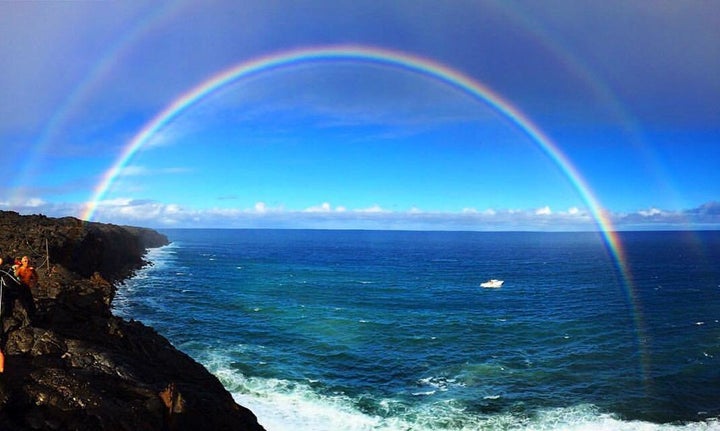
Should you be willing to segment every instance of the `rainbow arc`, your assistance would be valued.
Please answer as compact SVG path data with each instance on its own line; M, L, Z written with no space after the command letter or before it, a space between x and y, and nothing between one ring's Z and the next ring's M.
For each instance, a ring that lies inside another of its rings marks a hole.
M294 49L247 60L217 73L183 93L152 118L132 138L109 169L105 172L79 218L90 221L116 178L139 150L150 141L153 136L169 124L182 113L228 85L246 78L293 65L316 62L352 61L381 64L426 76L461 90L508 119L545 153L566 176L584 201L600 232L624 282L629 299L634 310L634 317L641 353L641 375L645 379L648 362L644 347L644 333L641 314L639 310L631 276L619 238L610 220L586 181L563 152L533 121L506 99L479 81L455 69L430 59L395 50L357 45L337 45Z

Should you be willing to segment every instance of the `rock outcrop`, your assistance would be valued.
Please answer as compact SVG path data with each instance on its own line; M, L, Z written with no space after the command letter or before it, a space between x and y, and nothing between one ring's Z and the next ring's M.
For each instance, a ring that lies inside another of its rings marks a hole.
M55 219L39 215L23 216L13 212L0 212L0 245L4 261L0 274L4 280L0 321L0 347L5 356L4 372L0 376L0 430L249 430L263 430L252 413L235 402L216 377L187 355L179 351L152 329L136 321L126 321L112 315L110 306L115 293L115 285L147 263L143 259L146 249L167 244L167 237L149 229L84 222L74 218ZM38 272L39 282L33 290L19 284L9 275L8 258L16 258L25 255L30 256Z

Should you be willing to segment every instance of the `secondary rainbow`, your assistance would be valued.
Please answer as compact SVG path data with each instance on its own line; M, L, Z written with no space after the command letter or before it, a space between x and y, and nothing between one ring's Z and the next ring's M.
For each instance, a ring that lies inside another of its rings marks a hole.
M461 72L433 60L399 51L367 46L349 45L336 45L302 48L280 52L248 60L221 71L195 86L177 98L154 117L133 137L110 168L105 172L101 180L94 190L92 197L79 218L90 221L115 179L132 158L155 134L174 120L178 115L222 88L241 79L269 71L302 63L331 61L356 61L380 64L403 69L441 81L470 95L493 109L511 121L533 141L557 166L569 179L586 204L600 231L626 285L628 295L635 312L636 325L640 338L644 337L640 314L623 250L611 222L586 182L574 166L552 140L522 112L489 87ZM642 364L642 375L647 364Z
M30 177L34 175L33 170L39 165L38 161L52 145L54 141L61 133L63 127L67 127L70 119L88 100L101 82L109 76L112 70L122 59L130 48L149 31L176 16L189 4L191 0L177 0L170 3L164 3L150 4L142 19L133 22L131 26L121 33L120 37L112 43L99 59L88 69L86 74L75 86L71 88L68 94L55 109L38 136L33 145L32 151L27 152L28 156L20 167L19 173L15 176L14 186L10 189L17 193L23 189L19 185L28 183ZM10 202L16 201L17 196L11 196Z

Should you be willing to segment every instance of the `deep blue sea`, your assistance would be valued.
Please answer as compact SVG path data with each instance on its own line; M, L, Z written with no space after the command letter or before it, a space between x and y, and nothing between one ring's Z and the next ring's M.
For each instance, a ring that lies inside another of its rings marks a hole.
M164 231L173 244L150 252L147 258L154 263L120 286L114 305L114 314L147 323L214 373L241 404L253 410L268 431L407 430L720 430L720 232L637 232L619 233L627 271L622 272L598 233L531 233L188 229ZM479 284L494 277L506 281L500 289L484 289Z

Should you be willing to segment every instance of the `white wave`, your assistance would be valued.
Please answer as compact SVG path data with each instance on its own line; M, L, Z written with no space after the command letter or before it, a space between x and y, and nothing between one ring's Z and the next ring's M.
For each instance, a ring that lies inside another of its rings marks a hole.
M113 314L119 317L126 318L131 318L129 307L134 303L136 294L147 287L156 276L157 273L162 273L175 264L178 245L174 243L165 246L149 249L144 257L150 264L140 268L133 276L117 286L116 294L111 305ZM153 307L158 306L165 309L165 305L157 300L146 298L143 301L149 306ZM150 320L145 320L144 323L149 324Z
M417 383L421 385L429 386L438 390L445 392L451 387L464 387L465 383L459 382L454 378L440 377L431 376L426 378L420 379Z
M237 402L253 411L267 431L337 431L400 431L404 430L423 431L451 430L456 431L496 430L527 431L720 431L720 423L717 419L685 424L657 424L639 421L624 421L611 414L600 412L595 406L585 405L545 410L531 416L526 415L516 416L509 413L488 415L475 415L467 412L464 406L452 401L430 402L425 404L409 405L394 399L377 400L378 415L362 412L350 397L340 394L330 396L317 393L311 386L312 382L293 382L285 380L248 377L222 364L223 360L217 356L208 367L218 376ZM496 399L500 397L491 396L487 399ZM413 395L427 395L422 392Z
M150 269L162 269L170 263L174 262L178 246L177 244L173 243L168 245L156 248L148 249L145 258L151 265L143 268L137 273L141 273Z

